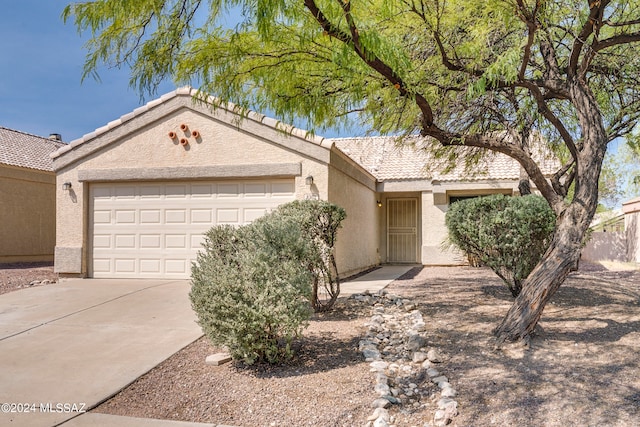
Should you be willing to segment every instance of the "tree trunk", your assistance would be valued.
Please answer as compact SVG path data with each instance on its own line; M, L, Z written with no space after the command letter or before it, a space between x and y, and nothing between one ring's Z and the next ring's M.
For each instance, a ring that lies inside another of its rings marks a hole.
M598 181L608 141L597 101L583 80L577 78L571 80L569 85L572 101L581 127L581 137L575 151L575 191L570 205L552 205L558 216L555 233L549 248L541 260L523 283L522 290L500 325L495 330L498 342L525 340L533 333L546 305L578 262L582 246L582 242L597 207L598 193Z
M580 241L567 241L562 234L556 232L549 248L540 262L524 282L521 292L516 298L514 303L501 323L495 330L498 342L525 340L533 333L547 303L555 293L564 281L579 257L580 251ZM578 227L575 225L567 224L571 227Z

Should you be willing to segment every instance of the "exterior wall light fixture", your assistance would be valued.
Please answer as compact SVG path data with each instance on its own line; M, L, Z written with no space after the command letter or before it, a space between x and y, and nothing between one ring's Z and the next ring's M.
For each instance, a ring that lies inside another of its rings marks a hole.
M62 187L64 191L69 191L72 187L72 186L71 182L65 182Z
M377 202L376 202L378 207L382 207L382 202L381 200L377 200Z
M313 176L309 175L310 176L307 176L305 180L305 184L308 186L312 186L314 181L314 180Z

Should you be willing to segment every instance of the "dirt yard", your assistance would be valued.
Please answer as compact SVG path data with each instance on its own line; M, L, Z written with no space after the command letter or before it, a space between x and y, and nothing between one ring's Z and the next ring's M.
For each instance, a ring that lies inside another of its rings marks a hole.
M424 334L430 348L436 348L446 355L446 361L437 367L457 391L458 413L450 426L640 426L640 270L610 271L598 266L583 264L580 271L572 274L547 307L536 335L528 348L513 344L498 350L494 344L492 331L510 306L512 299L505 286L488 270L468 267L456 268L416 268L389 286L388 291L413 300L424 315L427 326ZM243 426L364 426L373 410L370 403L376 398L373 375L356 348L371 310L351 299L340 301L336 312L315 317L300 343L298 359L287 366L247 369L231 364L216 367L203 364L205 357L217 350L201 339L175 355L98 408L97 412L143 417L206 422ZM394 405L389 409L395 426L432 426L437 397L436 388L417 406Z
M15 291L26 287L46 285L57 282L57 274L54 273L54 269L52 263L15 263L13 264L0 264L0 294Z

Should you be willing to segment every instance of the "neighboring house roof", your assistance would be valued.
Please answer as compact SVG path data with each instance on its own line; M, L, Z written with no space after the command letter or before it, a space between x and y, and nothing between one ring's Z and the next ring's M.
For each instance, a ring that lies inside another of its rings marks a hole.
M53 171L52 161L49 155L65 145L60 141L30 134L2 127L0 127L0 164L39 170L46 171Z
M343 152L370 172L380 181L409 180L458 181L497 180L520 179L520 164L514 159L501 153L489 152L482 157L477 163L472 163L468 168L463 158L469 153L469 147L452 147L448 150L457 151L460 160L453 167L449 167L449 162L446 156L438 158L428 146L433 145L421 138L409 138L404 141L392 136L377 136L373 137L339 138L330 140ZM541 167L544 174L549 177L558 169L559 164L555 156L541 153L534 153L534 157Z

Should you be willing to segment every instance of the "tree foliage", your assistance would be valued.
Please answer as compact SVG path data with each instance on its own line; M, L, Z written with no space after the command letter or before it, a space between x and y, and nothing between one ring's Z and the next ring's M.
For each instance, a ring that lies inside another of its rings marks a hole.
M91 32L84 75L93 74L101 63L131 66L132 84L143 92L152 92L160 80L168 77L179 83L190 83L239 106L270 111L287 122L299 116L318 128L346 123L353 115L379 133L419 134L444 147L464 145L478 151L493 150L515 158L558 217L556 231L549 250L527 280L527 285L496 331L501 340L526 338L533 330L545 306L579 258L582 240L597 207L598 180L609 141L629 135L640 114L640 55L636 55L640 32L640 0L557 1L537 0L210 0L98 0L68 6L62 16L73 20L79 30ZM529 145L544 143L564 160L553 177L544 176L541 157ZM241 11L241 18L231 26L223 20L232 10Z
M491 268L504 282L514 297L518 296L522 288L522 283L538 263L549 246L555 225L555 215L543 198L535 195L519 197L510 197L502 195L488 196L459 201L451 205L446 214L446 222L450 242L464 252L478 259L482 264Z

